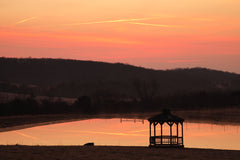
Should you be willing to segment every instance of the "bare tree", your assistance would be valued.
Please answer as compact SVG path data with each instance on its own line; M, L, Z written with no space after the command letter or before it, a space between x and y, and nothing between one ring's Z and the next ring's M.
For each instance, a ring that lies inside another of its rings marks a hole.
M134 89L136 90L138 97L139 100L140 98L140 101L145 102L151 102L155 96L156 96L159 89L159 85L156 80L152 80L148 81L149 80L144 80L136 79L133 83Z

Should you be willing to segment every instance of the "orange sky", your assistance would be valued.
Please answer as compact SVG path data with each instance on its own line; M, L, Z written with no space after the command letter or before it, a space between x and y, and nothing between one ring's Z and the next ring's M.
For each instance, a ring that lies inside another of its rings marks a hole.
M114 1L110 0L93 0L89 1L83 0L39 0L37 1L27 0L0 1L0 56L11 57L41 57L64 58L128 63L134 65L159 69L167 69L183 67L204 67L240 73L240 0L204 0L200 1L186 0L129 0Z

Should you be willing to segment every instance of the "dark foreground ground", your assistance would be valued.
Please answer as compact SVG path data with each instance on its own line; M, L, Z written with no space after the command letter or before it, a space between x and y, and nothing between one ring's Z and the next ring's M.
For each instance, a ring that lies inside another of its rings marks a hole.
M0 159L3 160L65 160L77 160L81 159L86 160L213 160L211 159L220 160L239 160L240 155L240 151L221 150L203 149L197 149L181 148L183 149L175 148L159 148L137 147L130 147L108 146L0 146Z

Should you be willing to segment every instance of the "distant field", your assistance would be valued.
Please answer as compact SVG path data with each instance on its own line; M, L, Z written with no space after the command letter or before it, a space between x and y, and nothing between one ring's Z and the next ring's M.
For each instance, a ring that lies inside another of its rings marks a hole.
M0 102L5 102L10 101L16 98L24 99L25 98L30 95L24 94L14 93L4 92L0 92ZM61 97L50 97L55 101L61 99L63 101L68 103L69 104L75 103L73 102L76 101L77 98L73 98ZM35 98L37 101L41 101L43 99L49 99L49 97L47 96L35 96Z

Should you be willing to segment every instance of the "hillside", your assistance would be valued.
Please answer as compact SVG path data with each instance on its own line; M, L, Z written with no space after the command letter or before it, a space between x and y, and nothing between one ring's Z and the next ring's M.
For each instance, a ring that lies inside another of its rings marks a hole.
M21 59L13 58L0 58L0 91L7 92L12 92L23 93L25 92L37 94L45 94L72 97L78 97L79 95L92 94L103 94L132 95L144 88L152 89L157 88L157 94L161 94L185 92L219 90L236 90L240 89L240 75L237 74L201 68L181 69L162 71L164 70L154 70L118 63L113 64L109 63L88 61L57 59L35 59L25 58Z

